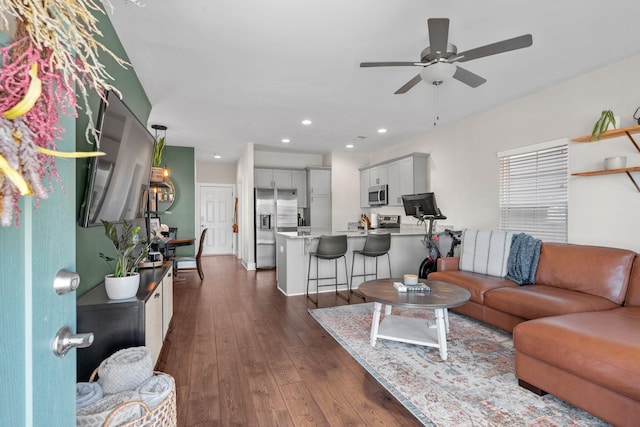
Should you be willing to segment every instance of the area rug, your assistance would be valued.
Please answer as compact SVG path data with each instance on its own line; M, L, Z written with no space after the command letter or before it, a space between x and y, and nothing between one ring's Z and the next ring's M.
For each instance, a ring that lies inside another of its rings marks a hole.
M379 339L375 347L370 347L369 336L373 311L373 303L309 310L310 314L373 376L417 418L426 426L609 426L605 422L550 395L539 396L518 386L515 374L515 352L510 334L459 314L450 313L450 332L448 336L448 360L441 361L438 349ZM393 307L393 314L421 318L433 319L433 311Z

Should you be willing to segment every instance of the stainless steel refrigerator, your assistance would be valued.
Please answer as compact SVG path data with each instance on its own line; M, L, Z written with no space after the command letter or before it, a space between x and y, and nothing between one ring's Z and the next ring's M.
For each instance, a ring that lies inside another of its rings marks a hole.
M286 189L273 189L255 188L255 250L256 268L263 269L268 268L272 268L276 266L276 243L275 233L281 231L297 231L297 191Z

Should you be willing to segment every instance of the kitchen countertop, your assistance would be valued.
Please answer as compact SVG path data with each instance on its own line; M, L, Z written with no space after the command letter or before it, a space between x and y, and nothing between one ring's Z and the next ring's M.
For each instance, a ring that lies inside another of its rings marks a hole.
M389 233L393 236L424 236L426 232L413 229L402 229L404 228L397 229L381 228L383 229L366 230L368 231L362 230L326 231L319 230L315 230L299 232L279 232L276 234L289 238L297 239L308 238L318 238L323 235L345 235L348 237L363 237L370 233L376 234Z

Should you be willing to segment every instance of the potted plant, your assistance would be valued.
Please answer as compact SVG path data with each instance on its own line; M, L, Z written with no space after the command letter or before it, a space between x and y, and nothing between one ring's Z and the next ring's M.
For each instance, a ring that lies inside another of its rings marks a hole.
M152 167L151 182L159 182L163 181L164 177L163 172L163 168L161 167L164 148L165 148L165 137L161 137L155 142L154 149Z
M602 134L609 129L616 128L617 123L612 110L603 110L600 117L593 127L591 139L592 141L599 140Z
M110 299L122 299L131 298L137 294L140 278L139 274L136 270L140 261L146 258L148 254L148 245L145 238L141 238L138 234L141 228L137 226L135 227L127 221L123 221L121 234L119 235L116 225L107 221L102 221L105 230L105 234L112 242L116 256L115 258L110 257L101 252L99 255L113 268L113 273L105 276L105 286L107 294Z

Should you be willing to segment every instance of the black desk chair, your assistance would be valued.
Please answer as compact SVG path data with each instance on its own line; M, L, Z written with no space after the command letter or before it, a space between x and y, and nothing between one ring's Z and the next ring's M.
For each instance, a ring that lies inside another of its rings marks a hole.
M364 281L369 276L375 276L375 279L378 279L378 257L385 255L387 255L389 268L389 278L391 275L390 257L388 252L390 248L391 236L389 233L379 234L375 233L371 233L367 235L363 249L353 251L351 274L351 278L349 286L349 294L355 293L357 296L363 297L360 293L352 290L353 282L353 277L364 277ZM354 274L354 264L356 255L362 256L363 262L363 274ZM371 273L366 273L366 258L375 258L375 272Z
M316 252L309 253L309 258L307 280L306 295L314 304L318 305L318 292L320 287L335 286L335 291L337 295L346 300L349 298L341 295L338 290L338 285L348 285L347 281L347 264L345 255L347 250L347 235L329 236L322 235L319 239L318 246ZM318 259L327 260L334 260L334 276L324 277L319 277ZM338 283L338 274L337 259L341 257L344 258L345 274L345 283ZM309 294L309 284L311 280L316 280L316 297L314 301ZM312 258L316 258L316 277L311 277L311 262ZM320 280L328 280L333 279L335 283L327 284L320 284Z
M201 234L198 251L195 257L180 257L174 258L173 262L175 274L175 277L177 277L179 271L197 270L200 278L202 280L204 279L204 275L201 262L201 258L203 250L206 233L208 229L204 228ZM195 262L195 267L190 266L188 267L180 267L180 262L185 263L193 264Z

